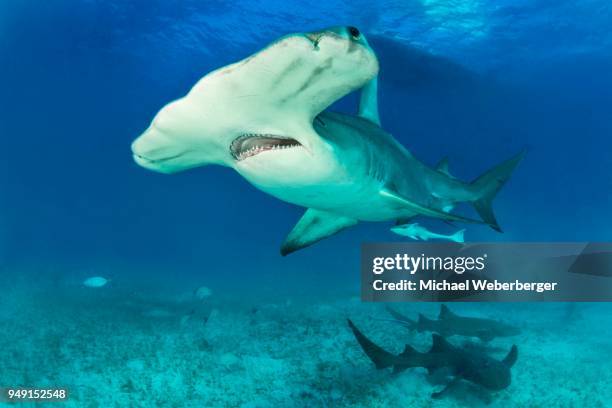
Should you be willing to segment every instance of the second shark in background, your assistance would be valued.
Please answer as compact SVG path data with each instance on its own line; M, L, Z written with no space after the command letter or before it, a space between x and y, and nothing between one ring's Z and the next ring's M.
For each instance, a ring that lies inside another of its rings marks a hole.
M483 341L487 342L492 340L497 337L508 337L520 334L520 330L516 327L510 325L496 320L485 318L460 316L454 313L446 305L441 305L439 316L437 320L430 319L421 314L416 321L409 318L389 307L387 307L388 312L393 316L394 321L412 330L423 332L427 331L437 333L444 337L449 337L455 335L470 337L476 337Z

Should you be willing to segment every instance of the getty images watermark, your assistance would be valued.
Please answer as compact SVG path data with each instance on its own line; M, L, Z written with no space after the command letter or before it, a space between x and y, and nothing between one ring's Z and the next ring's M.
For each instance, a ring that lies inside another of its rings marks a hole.
M362 245L362 300L370 301L612 301L612 243L480 243L466 244L444 243L402 243L380 244Z

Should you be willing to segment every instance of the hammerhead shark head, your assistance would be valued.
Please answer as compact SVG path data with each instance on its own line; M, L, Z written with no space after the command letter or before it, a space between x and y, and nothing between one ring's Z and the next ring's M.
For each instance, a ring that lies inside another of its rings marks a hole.
M432 334L432 348L427 352L422 353L407 345L401 354L395 355L381 348L365 336L349 318L348 323L354 335L364 352L374 364L377 369L392 367L395 374L412 367L425 367L430 374L439 369L449 369L453 378L443 390L432 394L434 398L441 397L444 393L461 380L465 380L483 387L491 391L498 391L507 388L511 382L511 368L516 362L518 355L518 347L514 344L504 359L500 361L492 358L485 354L453 346L438 334Z
M142 167L164 173L173 173L208 164L216 164L232 168L257 188L281 200L308 208L281 246L281 254L286 255L363 221L408 220L418 215L452 221L487 224L501 232L492 210L491 202L522 157L522 153L500 164L468 184L449 175L445 168L435 169L424 165L380 127L376 92L379 67L378 59L362 33L356 27L335 27L316 32L289 34L250 57L212 72L202 78L187 95L163 107L146 130L132 145L133 159ZM349 93L361 89L359 116L323 111L331 104ZM456 203L471 202L484 221L476 221L450 212Z
M502 322L491 319L475 317L466 317L460 316L454 313L445 305L441 305L439 316L437 320L430 319L420 314L417 321L411 319L391 308L387 307L388 312L392 315L395 321L411 330L416 330L419 332L427 331L436 333L444 337L449 337L455 335L470 337L476 337L485 342L490 341L497 337L505 337L519 335L521 331L517 328Z

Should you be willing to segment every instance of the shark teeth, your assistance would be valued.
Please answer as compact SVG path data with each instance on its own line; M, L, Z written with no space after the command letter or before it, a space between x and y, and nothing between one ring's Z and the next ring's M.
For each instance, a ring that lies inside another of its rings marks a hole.
M230 152L235 159L240 161L258 154L265 151L282 150L293 148L301 146L301 144L294 139L282 136L270 134L258 134L250 133L248 134L244 134L233 141L230 146Z

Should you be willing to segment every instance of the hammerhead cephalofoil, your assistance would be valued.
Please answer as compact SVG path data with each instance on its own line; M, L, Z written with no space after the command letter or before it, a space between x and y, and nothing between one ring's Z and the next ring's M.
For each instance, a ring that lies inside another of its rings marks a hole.
M434 168L425 165L380 126L376 93L379 66L377 57L362 33L354 27L335 27L320 31L287 35L246 59L212 72L202 78L187 95L163 107L145 131L131 144L135 162L148 169L164 173L173 173L209 164L231 167L257 188L281 200L308 208L281 246L281 254L285 255L310 245L362 221L395 221L403 223L417 216L471 223L483 223L501 232L492 208L493 200L523 157L521 153L497 165L471 182L463 182L449 174L446 161ZM330 112L325 109L349 93L358 90L362 91L358 116ZM455 206L465 202L472 204L483 221L475 220L451 212Z
M391 354L374 343L358 330L349 318L348 323L361 347L378 369L393 367L393 372L396 373L412 367L425 367L430 374L439 369L449 368L453 378L449 384L442 390L431 395L435 398L440 397L451 387L461 380L466 380L492 391L498 391L507 388L511 382L511 368L516 362L518 355L518 349L515 344L504 359L500 361L492 358L485 354L456 347L451 344L438 334L432 334L432 348L427 352L422 353L407 345L402 353L398 355Z

